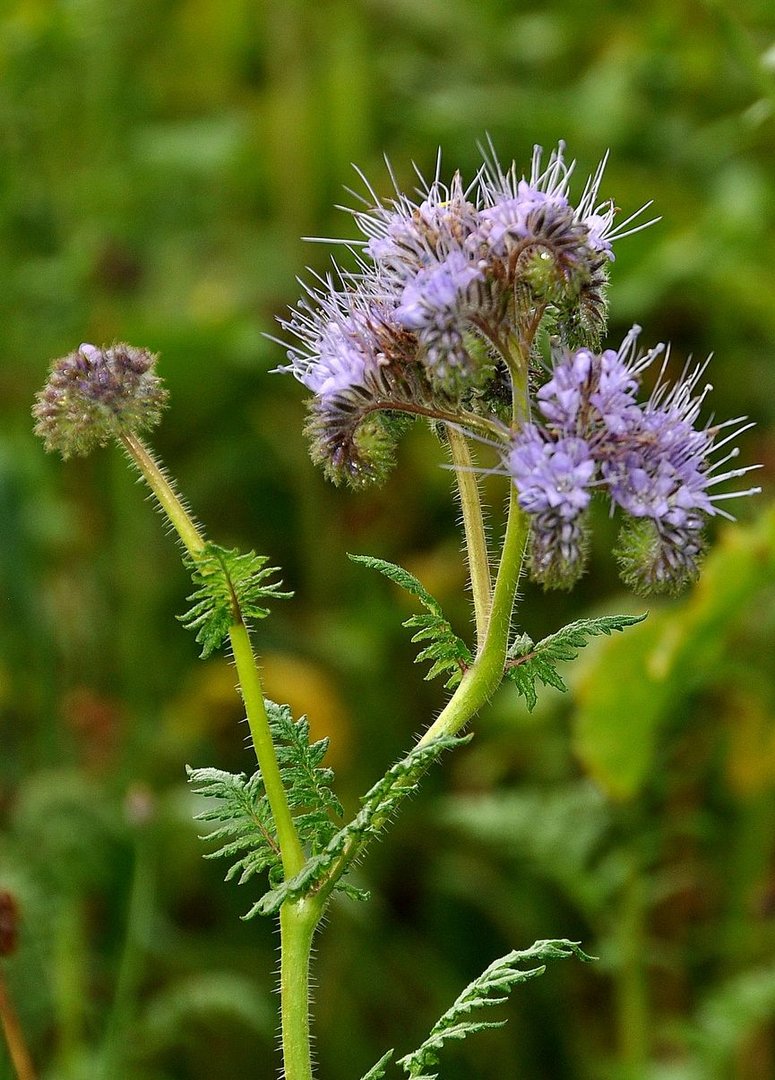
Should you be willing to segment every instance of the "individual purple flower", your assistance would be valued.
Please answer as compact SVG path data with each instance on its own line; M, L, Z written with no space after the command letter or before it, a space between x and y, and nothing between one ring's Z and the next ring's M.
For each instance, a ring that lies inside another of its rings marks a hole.
M419 343L416 335L398 323L395 314L372 284L342 279L350 287L338 292L329 280L318 290L312 290L280 325L295 342L286 345L289 364L278 370L291 373L312 392L307 428L313 460L323 466L329 478L338 483L344 480L356 487L383 478L393 462L398 427L388 414L395 412L434 414L441 395L429 383L424 365L418 361Z
M147 350L120 343L102 348L83 343L75 352L54 361L46 384L37 397L33 412L36 422L35 431L44 441L47 451L57 451L66 459L75 455L84 455L116 438L151 429L159 422L168 395L154 369L157 357Z
M552 378L539 389L536 396L539 410L544 417L553 427L567 435L578 432L583 423L581 415L582 406L588 398L588 387L595 359L593 353L587 349L580 349L575 352L560 353L554 366Z
M607 436L615 438L624 434L640 419L641 411L637 401L641 373L663 351L661 345L640 357L636 357L635 350L640 327L635 326L629 333L618 351L604 350L595 364L595 385L589 396L589 403L599 417Z
M493 253L501 257L506 256L514 242L537 239L546 221L565 213L566 218L569 205L566 195L560 193L548 194L530 185L524 180L519 180L514 196L505 195L483 210L479 216L481 235Z
M642 419L642 410L637 401L641 373L664 349L659 346L642 356L635 354L640 327L635 326L626 336L619 350L606 350L599 354L587 348L571 350L558 344L553 348L551 378L538 389L536 396L538 407L549 429L558 434L574 434L596 444L623 434Z
M389 311L370 291L354 289L337 289L329 278L320 290L310 289L287 319L279 320L283 329L296 343L286 346L289 364L277 370L292 374L313 393L323 398L363 385L380 366L390 362L388 350L392 322Z
M527 512L535 514L550 511L559 518L567 520L577 517L589 504L590 494L587 488L595 470L595 464L585 440L576 438L564 438L555 442L542 434L541 428L527 423L513 439L508 455L508 466L518 490L520 504Z

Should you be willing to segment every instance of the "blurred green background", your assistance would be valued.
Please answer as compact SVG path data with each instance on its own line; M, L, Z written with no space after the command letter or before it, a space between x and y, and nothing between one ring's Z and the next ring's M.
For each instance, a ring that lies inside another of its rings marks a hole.
M771 0L515 4L500 0L4 0L0 17L0 885L14 894L23 914L17 950L1 963L42 1076L59 1080L173 1080L276 1075L276 937L270 924L238 921L254 894L222 882L223 866L203 860L183 763L250 770L232 672L223 660L197 664L194 643L175 621L188 587L174 548L117 451L62 466L30 434L29 407L51 360L85 341L126 340L159 351L173 404L154 442L214 539L269 554L297 595L259 628L268 695L309 713L317 736L330 734L339 790L348 810L441 705L444 691L424 681L399 622L413 609L383 581L347 561L346 550L402 561L439 597L462 632L471 629L448 473L431 434L417 427L402 446L399 468L383 489L356 495L328 487L305 454L302 388L270 372L284 357L263 335L298 293L304 265L324 270L330 252L299 237L352 235L343 185L358 184L353 161L386 193L385 152L405 184L443 148L446 173L477 169L477 143L489 132L502 157L528 169L532 145L566 139L582 179L611 148L604 189L627 214L653 197L660 224L620 243L612 272L610 341L639 321L645 344L672 339L677 361L715 351L713 408L722 417L749 413L759 426L743 440L744 460L765 462L765 495L738 505L741 525L717 530L703 583L682 601L652 603L645 626L592 649L569 675L571 694L545 693L531 717L507 688L477 724L477 739L434 774L357 876L374 894L369 906L337 901L318 946L316 1043L321 1079L360 1076L388 1046L411 1050L463 986L496 956L542 937L571 936L600 958L596 965L560 964L513 996L508 1025L446 1052L445 1080L750 1080L775 1076L775 520L770 497L775 450L775 20ZM535 638L584 613L642 610L618 585L611 553L615 526L598 514L590 573L570 597L524 589L521 624ZM492 479L493 531L505 490ZM0 1078L13 1076L0 1046Z

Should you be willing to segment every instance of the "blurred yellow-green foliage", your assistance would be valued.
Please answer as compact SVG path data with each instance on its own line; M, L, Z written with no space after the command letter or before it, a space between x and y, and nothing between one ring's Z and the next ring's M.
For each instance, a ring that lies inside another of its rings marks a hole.
M775 518L770 500L775 447L775 21L771 0L657 0L647 3L476 0L4 0L0 21L0 888L14 892L23 916L18 948L2 965L42 1077L55 1080L188 1080L274 1076L276 940L269 924L239 922L252 896L221 881L222 867L202 860L182 764L250 769L231 670L217 659L198 666L192 641L175 621L187 586L174 549L116 451L62 466L30 434L29 406L51 359L86 341L126 340L159 351L173 404L155 443L214 538L267 553L297 594L259 628L268 694L310 714L316 735L329 734L342 797L349 808L441 704L440 688L423 682L399 622L411 609L386 584L344 558L348 549L404 562L437 595L463 631L470 625L449 480L433 438L418 428L403 445L399 469L383 489L358 496L328 488L305 454L301 388L271 372L283 353L263 336L298 291L296 273L326 266L329 250L299 237L348 235L352 161L386 192L385 152L402 182L412 184L412 160L428 172L441 145L446 170L477 168L476 144L489 132L501 156L527 168L532 146L565 140L583 175L611 148L604 190L628 213L653 197L662 223L618 245L611 290L611 341L639 321L645 343L672 339L677 358L715 351L713 407L720 416L751 414L759 427L744 439L744 459L764 461L765 495L739 506L741 525L719 530L703 583L683 601L653 604L646 624L594 649L570 673L571 695L546 694L531 717L507 688L477 725L477 739L438 770L358 875L375 895L368 907L338 901L318 945L316 1042L321 1078L359 1077L388 1046L411 1050L464 984L496 956L541 937L575 937L601 959L594 967L561 964L513 996L508 1026L446 1052L444 1080L751 1080L775 1075ZM610 552L614 525L599 516L589 576L571 597L524 590L522 624L535 638L582 613L639 609L618 587ZM493 479L494 531L504 491ZM0 1079L13 1076L0 1046Z

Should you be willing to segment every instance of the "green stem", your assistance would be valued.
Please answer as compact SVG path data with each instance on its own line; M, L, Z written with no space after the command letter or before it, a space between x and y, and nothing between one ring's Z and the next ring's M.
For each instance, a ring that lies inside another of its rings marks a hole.
M299 873L305 864L306 858L290 809L278 762L265 704L260 676L247 629L242 617L237 597L232 593L233 623L228 632L252 740L277 833L279 850L285 877L290 878ZM318 899L285 904L280 913L281 935L281 993L282 1039L285 1080L312 1080L309 1021L309 970L311 942L324 905ZM187 511L173 485L147 447L135 435L125 435L120 441L148 484L190 555L194 558L202 553L206 543L202 533Z
M477 476L473 469L473 463L468 442L464 434L455 426L448 424L446 430L456 477L462 513L475 615L477 644L481 645L485 639L492 605L492 587L489 558Z
M519 506L516 491L512 485L509 502L509 512L501 559L494 592L491 613L483 645L473 664L465 674L448 703L436 720L415 745L421 748L438 737L455 735L466 725L491 697L503 679L512 611L518 582L521 572L528 529L528 519ZM330 871L316 896L322 904L331 894L336 884L356 857L360 855L368 841L368 837L357 835L349 841Z
M194 556L202 551L205 546L205 538L183 504L172 483L151 452L135 434L120 435L120 442L143 476L189 553Z
M251 735L277 832L285 876L293 876L303 867L305 858L290 811L278 764L265 706L260 678L247 629L242 619L237 598L232 596L235 618L229 634ZM196 558L205 548L204 536L188 512L174 486L152 453L135 434L121 435L120 441L142 474L189 553Z
M322 913L322 904L316 899L307 898L293 903L287 903L280 909L281 953L281 1023L284 1075L284 1080L312 1080L312 1066L310 1048L310 1023L309 1006L310 996L309 975L311 947L314 933Z
M265 705L259 673L246 626L241 621L230 628L229 635L250 731L258 762L276 828L285 877L291 877L300 871L306 860L290 810L285 789L280 772Z
M466 673L447 705L416 745L423 746L437 737L453 735L460 731L490 698L502 681L513 607L522 564L528 529L527 517L518 505L516 489L511 485L508 519L501 560L493 595L491 612L484 641L476 660Z

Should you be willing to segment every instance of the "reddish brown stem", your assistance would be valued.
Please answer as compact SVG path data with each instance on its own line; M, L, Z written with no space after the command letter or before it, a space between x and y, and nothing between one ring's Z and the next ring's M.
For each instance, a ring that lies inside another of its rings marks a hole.
M3 973L0 970L0 1020L12 1062L19 1080L36 1080L36 1075L16 1011L9 993Z

